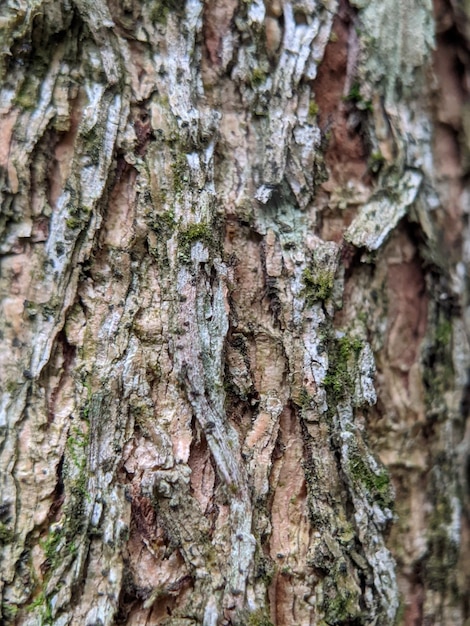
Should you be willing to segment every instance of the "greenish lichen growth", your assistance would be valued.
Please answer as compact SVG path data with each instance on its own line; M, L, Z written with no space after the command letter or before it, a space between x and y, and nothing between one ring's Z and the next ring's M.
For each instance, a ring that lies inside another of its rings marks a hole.
M335 406L337 402L344 398L352 395L354 391L354 378L353 374L356 363L360 353L363 348L363 343L358 339L346 335L329 341L328 351L329 363L328 371L324 379L323 383L329 397L331 406Z
M46 596L43 590L27 608L29 612L33 612L38 608L40 608L40 620L39 626L49 626L54 624L54 618L51 605L50 599Z
M365 111L373 111L372 102L369 100L365 100L361 93L360 85L358 82L354 82L348 94L344 97L344 101L353 103L357 109Z
M87 392L86 402L85 403L80 410L80 418L88 423L90 410L91 409L92 397L93 397L91 384L89 380L83 380L82 383Z
M87 454L89 442L88 432L73 425L66 443L66 452L63 472L66 497L60 521L52 525L45 539L39 542L44 554L44 580L38 594L28 607L28 611L33 612L39 608L40 624L46 625L55 623L55 616L52 606L51 597L55 590L47 590L51 574L61 568L68 562L76 556L79 544L83 537L86 526L85 519L85 502L89 497L87 487L88 481ZM91 391L88 387L87 405L91 406L92 400Z
M247 626L273 626L273 625L267 613L262 609L258 609L248 615L247 622Z
M430 314L434 319L430 326L430 331L422 354L423 366L423 378L427 408L429 418L444 419L447 414L447 406L445 401L446 393L451 386L454 378L454 369L452 353L452 319L448 311L436 303L434 314Z
M263 553L262 548L258 547L255 553L255 575L256 579L262 580L267 588L270 585L275 574L276 568L270 558ZM258 505L258 510L263 512L265 516L267 509L265 500L262 504Z
M38 97L39 89L40 85L37 79L25 80L21 88L16 96L14 100L15 105L22 109L26 111L33 111L38 103Z
M163 240L166 242L174 233L176 226L175 214L173 210L168 210L161 213L153 213L148 219L150 226L157 236L159 240Z
M187 185L189 180L189 168L186 156L183 152L177 152L174 156L171 166L173 177L173 187L176 194L181 194L181 193Z
M425 570L426 578L432 590L444 592L452 583L452 575L455 571L459 554L459 547L455 542L450 535L449 530L452 524L452 508L448 497L442 494L434 507L428 527L428 552L425 564Z
M328 626L350 624L357 624L356 620L360 617L361 613L360 598L360 590L351 576L349 576L346 563L343 557L330 563L327 577L324 584L324 593L322 605L322 609L324 614L324 624Z
M1 521L0 524L0 545L4 545L8 544L12 542L14 538L14 531L3 523Z
M38 106L40 90L49 67L51 60L48 52L46 48L32 46L29 49L29 42L23 42L30 51L22 61L25 67L23 81L14 99L15 105L26 111L34 111Z
M305 387L301 387L293 390L292 399L298 407L300 407L301 411L306 411L314 407L314 398L308 391Z
M84 522L83 517L85 501L89 497L87 488L88 482L87 462L89 442L88 423L89 415L93 408L93 397L90 384L85 382L87 393L86 403L80 415L82 421L80 426L73 424L66 442L66 452L64 466L64 479L66 494L66 499L60 524L52 527L45 540L41 543L46 559L46 564L54 570L63 558L64 552L69 555L73 555L76 551L76 542L79 536Z
M6 623L13 622L20 608L15 604L10 603L6 602L1 605L1 614Z
M191 252L192 246L195 242L199 241L210 249L214 244L214 239L213 232L209 224L200 222L189 225L186 229L179 231L178 235L179 255L180 260L184 262L189 262L191 258Z
M96 166L99 164L104 149L105 137L105 131L106 125L104 119L98 119L97 123L91 128L85 130L82 134L84 141L84 146L83 151L89 165Z
M252 88L255 88L261 85L266 81L267 75L265 71L259 67L253 69L249 78L249 81Z
M79 473L79 477L76 482L76 489L83 489L85 493L85 485L82 484L86 481L86 470L87 460L85 452L88 447L89 439L88 434L84 432L74 425L72 431L67 440L66 445L68 453L68 457Z
M346 590L338 590L337 595L327 600L324 604L323 608L325 612L325 622L328 626L332 625L349 624L360 615L360 610L358 606L358 599L356 595Z
M381 170L385 162L385 158L379 150L375 152L371 153L368 162L368 166L370 171L376 174Z
M332 293L334 285L334 271L324 270L313 271L309 268L307 268L303 271L302 278L304 286L302 293L306 300L306 302L309 307L316 303L329 299Z
M319 111L319 107L315 100L311 100L309 104L309 116L312 117L318 116L317 115Z
M452 334L452 324L450 319L441 319L438 324L436 330L435 335L435 339L438 346L440 348L446 349L449 345L451 340Z
M173 14L179 18L184 17L186 1L184 0L156 0L150 8L150 19L154 22L165 25L170 14Z
M151 204L146 214L148 223L151 230L155 233L155 237L149 237L148 242L150 254L158 260L160 267L165 268L168 264L168 241L172 238L176 231L177 227L174 210L172 209L156 213Z
M364 460L359 453L352 453L349 458L349 475L356 481L364 487L371 499L377 502L381 507L392 509L394 498L389 475L385 468L379 469L377 473L373 471L371 467Z
M69 216L67 217L65 222L68 229L72 230L76 230L85 226L89 219L92 210L88 207L83 207L71 205L69 211Z

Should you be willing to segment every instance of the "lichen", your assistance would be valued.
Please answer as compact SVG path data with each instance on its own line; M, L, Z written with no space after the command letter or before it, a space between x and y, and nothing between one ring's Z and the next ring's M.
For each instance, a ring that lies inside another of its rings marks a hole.
M397 97L403 97L403 93L398 88L412 88L416 82L415 69L425 64L431 53L434 46L435 27L433 18L432 3L421 1L414 2L409 5L393 0L373 0L366 2L362 0L352 0L352 4L360 9L358 16L360 27L359 37L364 50L365 80L369 83L380 85L386 95L387 100L393 100Z

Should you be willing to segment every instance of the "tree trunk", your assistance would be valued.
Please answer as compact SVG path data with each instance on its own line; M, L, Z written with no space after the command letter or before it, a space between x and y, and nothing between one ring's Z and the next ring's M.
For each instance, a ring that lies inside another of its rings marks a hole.
M465 275L470 256L469 207L470 125L469 3L442 0L340 0L121 0L7 0L2 9L0 172L2 190L0 227L1 307L0 516L2 623L21 625L337 625L462 625L470 623L469 450L470 287Z

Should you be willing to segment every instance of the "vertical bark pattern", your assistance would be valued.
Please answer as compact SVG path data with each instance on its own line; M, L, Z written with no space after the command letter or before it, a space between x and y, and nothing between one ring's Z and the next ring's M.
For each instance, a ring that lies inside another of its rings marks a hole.
M470 366L467 267L469 25L465 10L443 1L419 1L219 0L153 1L21 0L2 8L0 171L2 189L0 231L2 312L1 323L0 470L3 483L0 517L2 620L15 625L118 624L215 625L464 624L469 617L465 594L468 583L468 371Z

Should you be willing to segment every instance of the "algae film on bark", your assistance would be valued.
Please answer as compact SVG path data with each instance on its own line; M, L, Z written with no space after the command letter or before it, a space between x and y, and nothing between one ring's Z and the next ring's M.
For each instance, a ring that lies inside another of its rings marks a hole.
M0 11L0 303L0 569L1 623L20 626L44 624L207 626L466 625L469 619L469 370L468 102L470 79L470 16L465 5L448 1L276 0L123 0L6 0Z

